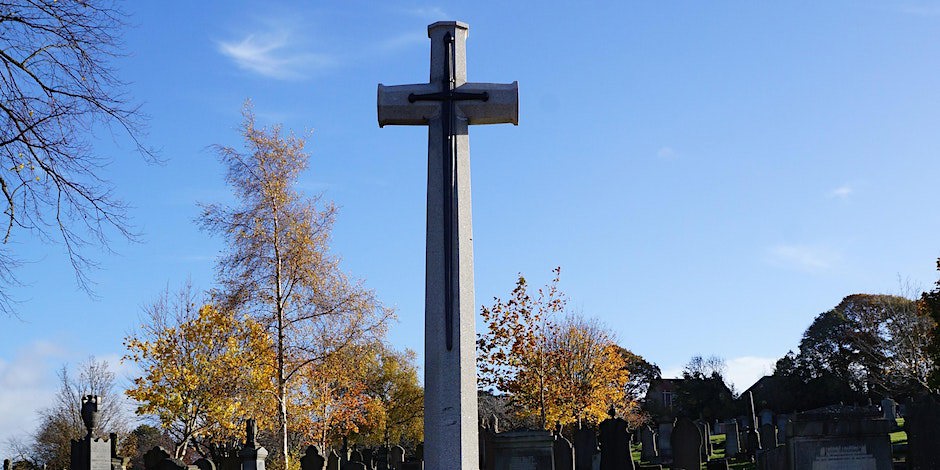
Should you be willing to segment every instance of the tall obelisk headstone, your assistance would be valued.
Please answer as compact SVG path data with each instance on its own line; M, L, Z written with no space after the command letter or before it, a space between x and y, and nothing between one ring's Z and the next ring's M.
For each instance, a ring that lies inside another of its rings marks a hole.
M473 274L470 173L468 126L476 124L518 123L518 84L467 83L465 47L468 30L466 23L453 22L436 22L428 27L431 49L430 82L425 84L393 86L378 85L378 125L425 125L429 126L427 213L425 317L425 428L424 463L427 470L478 470L477 410L475 348L475 310Z

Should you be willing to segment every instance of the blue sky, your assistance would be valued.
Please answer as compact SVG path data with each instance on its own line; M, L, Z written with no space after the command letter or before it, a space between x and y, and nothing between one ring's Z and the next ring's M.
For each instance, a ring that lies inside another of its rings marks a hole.
M562 286L575 309L606 322L625 346L675 374L693 354L723 356L740 391L796 344L813 317L853 293L900 293L899 278L925 289L934 283L940 219L932 216L940 191L934 180L940 165L940 7L926 2L578 2L479 2L403 3L350 1L319 4L237 2L129 2L132 26L123 33L128 56L114 64L151 120L147 142L160 149L165 165L146 165L120 136L95 135L96 149L114 159L104 173L131 209L143 243L114 242L115 255L93 252L103 266L93 273L98 300L79 291L60 246L39 244L25 233L13 238L14 249L32 262L18 272L28 285L16 291L21 319L0 319L5 335L0 344L0 430L28 430L35 425L33 410L47 405L56 388L55 370L91 355L114 360L122 354L122 339L138 325L140 309L166 287L176 288L188 278L200 289L212 288L214 260L224 246L196 226L197 202L226 202L230 196L211 144L241 145L237 129L244 100L252 99L259 120L302 132L310 130L311 165L300 184L310 194L322 192L341 207L332 245L348 270L398 309L399 322L391 328L391 342L421 352L426 164L426 128L377 127L375 106L376 86L426 82L428 74L428 23L457 19L469 23L468 76L472 82L520 82L520 124L471 128L477 306L509 292L520 271L537 287L548 280L553 266L562 266Z

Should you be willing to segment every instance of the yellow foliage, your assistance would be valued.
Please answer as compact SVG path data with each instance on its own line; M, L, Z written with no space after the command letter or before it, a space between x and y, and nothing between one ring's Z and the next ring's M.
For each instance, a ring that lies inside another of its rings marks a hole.
M486 331L478 336L477 347L479 384L484 387L492 387L510 396L512 404L524 415L538 416L543 427L550 428L556 423L567 424L580 419L595 422L603 420L610 405L636 407L635 403L627 400L625 390L629 377L624 360L610 334L595 321L588 321L570 314L557 322L553 316L564 311L565 297L557 288L561 268L555 268L555 276L549 285L539 290L536 298L529 295L525 278L520 275L509 301L497 299L492 307L481 309Z
M126 391L127 395L140 403L137 414L155 416L176 441L176 457L182 457L189 445L212 439L220 440L240 436L243 419L254 416L262 428L271 426L262 410L271 408L273 365L272 346L269 336L262 326L249 318L237 318L234 313L216 308L212 305L204 305L194 314L185 312L172 319L154 316L152 324L143 326L143 334L126 338L125 345L128 352L123 358L137 363L143 375L134 379L134 386Z

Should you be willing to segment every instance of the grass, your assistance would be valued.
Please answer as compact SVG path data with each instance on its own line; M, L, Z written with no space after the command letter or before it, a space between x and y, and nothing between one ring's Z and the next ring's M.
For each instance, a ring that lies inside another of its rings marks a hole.
M723 433L718 435L712 435L710 439L713 448L713 452L710 457L711 460L725 458L725 441L726 437ZM729 465L731 469L742 470L756 470L756 464L749 462L734 462ZM634 462L643 464L647 464L650 462L642 461L640 459L640 445L631 447L631 451ZM706 469L706 465L704 461L700 469ZM670 467L664 467L663 466L664 470Z

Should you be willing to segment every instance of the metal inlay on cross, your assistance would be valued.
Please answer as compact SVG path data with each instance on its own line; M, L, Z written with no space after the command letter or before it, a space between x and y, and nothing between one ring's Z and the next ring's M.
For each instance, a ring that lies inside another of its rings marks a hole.
M518 84L471 83L466 81L465 45L469 26L460 22L438 22L427 27L431 43L430 83L393 86L378 85L378 125L425 125L429 126L427 215L425 315L425 435L424 456L425 468L429 470L457 469L462 470L478 469L476 364L475 357L475 305L474 300L470 176L468 126L478 124L518 123Z

